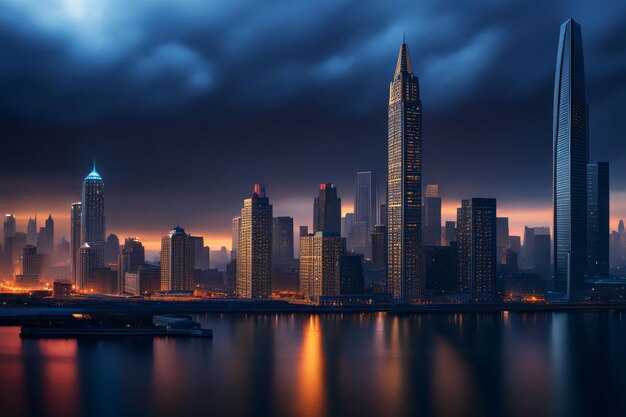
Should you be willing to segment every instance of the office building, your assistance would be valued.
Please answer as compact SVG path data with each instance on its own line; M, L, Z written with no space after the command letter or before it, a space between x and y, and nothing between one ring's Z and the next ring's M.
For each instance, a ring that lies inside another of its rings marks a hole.
M37 237L37 243L38 253L47 255L52 259L54 252L54 221L51 215L46 219L44 227L40 228L39 233Z
M27 245L37 246L37 216L36 214L34 219L30 218L29 218L27 226Z
M261 184L255 184L252 196L244 200L244 205L241 211L241 228L237 253L237 262L236 271L237 275L236 286L236 291L239 296L245 298L270 298L272 293L271 277L272 229L273 210L265 191L265 187Z
M496 255L496 199L473 198L469 200L462 200L462 206L458 211L457 225L458 237L457 261L458 273L457 290L462 293L470 294L473 301L480 302L495 301Z
M533 256L535 272L540 275L542 279L547 280L552 279L551 266L551 238L549 234L538 234L533 236L534 242L533 246L534 248L534 254Z
M161 291L193 291L194 262L193 243L191 238L182 227L177 226L170 231L169 234L162 237L160 257L161 261Z
M382 225L374 226L371 239L372 243L372 262L375 268L379 270L386 268L387 260L387 246L386 241L387 235L386 226Z
M294 234L293 217L274 217L272 223L272 263L275 265L290 265L293 263L294 255Z
M505 250L509 248L509 218L505 217L496 217L496 236L497 258L497 264L504 264L506 260Z
M386 203L382 203L384 204L380 204L379 213L379 217L378 224L381 225L386 225L388 216L387 205Z
M390 84L388 114L388 136L387 231L388 258L387 281L387 291L396 301L411 302L423 299L423 284L419 278L419 247L421 240L421 192L422 170L422 107L419 95L419 80L412 72L411 63L407 44L402 42L393 78Z
M104 261L104 251L102 245L92 244L86 242L81 245L79 252L79 257L78 280L77 285L80 290L84 291L93 290L95 280L94 270L102 268Z
M360 250L367 258L371 257L370 249L371 245L371 235L372 229L377 223L377 188L375 175L371 171L357 172L355 204L354 211L355 223L362 224L363 231L359 236L359 241L352 243L362 249Z
M425 246L439 246L441 243L441 211L442 201L439 192L438 185L434 184L428 184L426 187L426 195L424 200L423 225L424 230L422 244Z
M82 230L82 242L93 243L104 243L106 230L105 223L104 196L104 184L102 178L97 172L94 164L93 170L85 179L83 183L82 198L81 202L82 216L81 224Z
M204 238L200 236L190 236L193 245L194 259L194 264L193 268L196 270L206 270L210 268L210 255L209 248L204 246Z
M576 300L583 288L587 263L586 183L588 156L588 113L585 95L585 83L581 28L579 24L569 18L561 27L557 56L554 94L553 135L554 156L553 167L554 237L554 289L567 300Z
M353 255L345 254L340 256L340 289L339 291L341 295L354 294L363 294L364 288L363 255Z
M120 245L119 238L114 234L110 234L107 238L104 248L104 262L107 266L112 264L116 264L118 260L118 255L120 251Z
M319 195L314 200L314 209L313 228L314 232L321 232L340 235L341 231L341 200L337 194L337 190L333 184L329 183L320 184Z
M125 293L140 296L147 296L161 292L161 273L160 268L142 266L133 272L126 272L124 281L125 283Z
M300 238L300 255L299 259L300 267L300 291L304 297L312 302L319 302L319 296L340 295L340 258L343 253L343 239L338 234L334 233L317 232Z
M444 239L443 246L449 246L451 242L455 241L457 240L456 231L456 222L454 221L446 221L445 223L444 230L445 228L444 235Z
M609 206L609 166L608 162L598 162L597 164L587 164L587 275L594 277L609 277L609 223L610 219Z

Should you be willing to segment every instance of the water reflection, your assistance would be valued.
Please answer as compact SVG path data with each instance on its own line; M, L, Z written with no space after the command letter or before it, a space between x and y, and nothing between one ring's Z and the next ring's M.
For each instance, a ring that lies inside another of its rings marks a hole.
M81 340L19 340L19 328L0 328L0 402L4 416L116 416L120 415L155 416L214 414L224 416L403 416L408 415L443 416L542 416L625 415L626 363L626 321L621 313L489 314L469 314L399 315L378 313L333 315L200 315L196 319L214 330L215 340L177 339Z

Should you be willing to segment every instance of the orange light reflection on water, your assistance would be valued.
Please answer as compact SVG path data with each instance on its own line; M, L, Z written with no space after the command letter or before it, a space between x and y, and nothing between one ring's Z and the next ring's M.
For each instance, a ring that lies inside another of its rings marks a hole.
M298 383L297 396L298 416L307 417L319 416L324 414L325 403L323 359L322 340L321 330L318 315L311 315L309 321L304 330L304 337L300 353L300 361L298 367Z

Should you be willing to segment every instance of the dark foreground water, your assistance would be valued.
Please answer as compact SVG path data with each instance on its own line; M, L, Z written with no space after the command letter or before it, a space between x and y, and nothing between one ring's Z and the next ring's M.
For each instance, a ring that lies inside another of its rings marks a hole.
M17 327L0 327L0 416L308 416L578 416L626 415L626 313L558 313L524 314L504 313L500 314L346 315L201 315L196 318L214 330L214 339L94 340L20 340Z

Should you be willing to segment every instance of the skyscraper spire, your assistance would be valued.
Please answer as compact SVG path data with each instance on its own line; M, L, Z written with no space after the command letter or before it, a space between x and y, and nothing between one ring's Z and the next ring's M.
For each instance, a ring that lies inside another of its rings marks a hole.
M406 44L403 35L403 42L400 49L395 70L394 77L397 77L401 72L412 73L412 69L410 57L408 49L408 45Z

